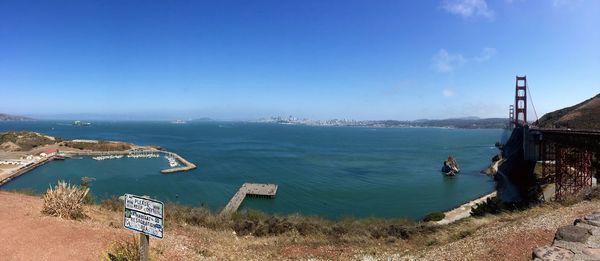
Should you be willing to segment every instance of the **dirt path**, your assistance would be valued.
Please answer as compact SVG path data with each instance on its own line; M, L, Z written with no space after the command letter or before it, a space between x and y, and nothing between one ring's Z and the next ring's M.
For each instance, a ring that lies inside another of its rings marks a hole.
M42 203L41 198L13 193L9 193L0 191L0 239L0 251L2 260L99 260L112 242L118 239L124 238L128 235L121 229L112 228L100 225L87 221L69 221L41 215Z

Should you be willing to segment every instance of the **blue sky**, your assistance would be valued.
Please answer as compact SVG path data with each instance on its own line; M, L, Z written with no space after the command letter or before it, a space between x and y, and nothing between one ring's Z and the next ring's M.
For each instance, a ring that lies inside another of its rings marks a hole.
M292 115L311 118L396 119L402 120L472 116L489 117L506 117L509 104L513 102L515 75L527 74L537 115L577 103L600 92L600 0L545 1L513 0L360 1L346 0L283 1L279 0L239 1L0 1L0 112L48 117L58 115L83 113L161 119L208 117L219 119L251 119L275 115Z

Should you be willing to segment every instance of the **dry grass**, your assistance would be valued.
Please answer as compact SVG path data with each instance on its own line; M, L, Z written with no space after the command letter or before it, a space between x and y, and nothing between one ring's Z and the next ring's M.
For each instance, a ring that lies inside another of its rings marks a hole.
M118 241L112 244L110 248L107 252L104 258L105 260L116 261L136 261L140 260L140 250L138 241L135 236L132 236L132 240L124 240Z
M123 151L128 150L132 148L131 144L123 142L101 141L97 143L79 142L67 141L60 144L67 147L74 148L82 150L103 151Z
M260 260L300 259L351 260L364 258L387 259L403 259L407 257L429 260L443 260L447 256L456 260L494 260L502 259L501 253L509 252L513 260L523 259L530 256L532 247L549 243L556 228L572 221L575 216L589 213L591 207L598 206L597 190L589 196L592 201L579 202L572 206L564 206L559 203L546 203L526 209L475 218L468 218L445 226L436 226L410 221L369 218L365 219L345 219L337 221L300 215L273 216L252 210L239 212L218 222L219 215L211 212L207 209L183 206L167 203L165 210L166 231L167 237L151 245L152 254L159 260L192 260L196 259L233 260L245 259ZM122 202L115 198L112 203L100 206L86 206L87 212L93 219L117 228L122 226L121 219ZM241 230L233 226L248 223L254 224L251 229ZM113 208L116 212L105 210Z
M85 216L83 212L83 204L87 194L89 193L89 188L85 188L62 181L59 181L57 185L53 188L51 186L43 196L44 203L42 213L53 216L70 219L79 219Z

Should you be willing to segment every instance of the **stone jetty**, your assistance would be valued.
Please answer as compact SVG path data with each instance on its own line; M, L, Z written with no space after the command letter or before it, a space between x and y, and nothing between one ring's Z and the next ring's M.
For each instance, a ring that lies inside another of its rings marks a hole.
M167 154L173 157L184 165L185 166L172 168L161 170L161 173L166 174L184 171L188 171L197 168L196 165L188 161L182 157L175 153L169 152L164 152Z

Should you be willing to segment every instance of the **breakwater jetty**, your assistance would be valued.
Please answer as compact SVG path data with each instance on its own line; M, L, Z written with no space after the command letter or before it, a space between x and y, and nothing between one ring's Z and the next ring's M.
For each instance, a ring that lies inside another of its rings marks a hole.
M136 150L114 151L65 151L64 154L68 156L100 156L127 155L152 154L153 153L164 153L167 157L172 157L182 164L184 165L161 170L161 173L166 174L174 173L178 172L187 171L197 168L197 166L184 158L173 152L165 151L154 149L138 149Z
M234 213L239 207L243 201L247 196L274 198L277 192L278 186L277 184L268 184L248 183L244 183L237 192L231 199L225 207L221 212L220 215Z
M169 152L164 152L164 153L178 161L184 165L167 169L161 170L161 173L166 174L178 172L187 171L197 168L196 165L188 161L182 157L175 153Z

